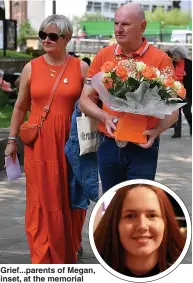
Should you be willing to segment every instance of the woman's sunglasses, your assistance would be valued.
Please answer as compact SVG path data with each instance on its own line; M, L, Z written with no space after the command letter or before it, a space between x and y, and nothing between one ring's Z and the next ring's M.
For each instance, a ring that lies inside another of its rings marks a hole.
M59 35L56 33L51 33L47 34L46 32L40 31L39 32L39 37L41 40L45 40L47 37L52 41L56 42L60 37L64 37L64 35Z

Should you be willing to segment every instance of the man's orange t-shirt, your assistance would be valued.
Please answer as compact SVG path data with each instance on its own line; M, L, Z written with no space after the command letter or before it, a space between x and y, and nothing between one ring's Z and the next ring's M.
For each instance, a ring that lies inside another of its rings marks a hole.
M154 46L149 44L145 38L143 38L143 42L139 49L133 53L131 57L124 55L119 45L115 44L104 48L100 50L93 60L87 74L87 78L92 78L96 74L101 71L101 68L106 61L113 61L117 58L125 59L132 58L137 61L141 61L150 66L155 67L161 71L162 70L169 67L174 73L174 68L171 60L167 54ZM150 116L145 116L147 120L147 129L151 129L155 127L158 123L160 119ZM103 104L103 110L110 114L114 116L121 117L124 113L111 110L107 106ZM105 127L103 123L100 123L99 130L108 135ZM136 114L130 114L133 115L138 115Z

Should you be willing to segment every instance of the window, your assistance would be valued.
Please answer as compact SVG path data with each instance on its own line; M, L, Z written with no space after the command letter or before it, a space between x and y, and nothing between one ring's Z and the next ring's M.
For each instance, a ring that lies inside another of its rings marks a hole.
M153 5L152 10L153 11L158 7L155 5Z
M118 4L116 3L111 3L111 12L115 12L118 8Z
M110 4L109 2L105 2L104 4L104 8L109 8Z
M93 2L88 2L87 6L86 7L86 11L88 12L92 11L92 6Z
M94 12L101 12L101 3L97 2L94 2Z
M110 3L106 2L105 2L103 6L103 8L104 12L108 12L109 11Z
M180 2L182 1L173 1L173 8L181 9L180 8Z
M158 5L153 5L152 10L153 11L157 8L161 8L165 9L165 6L161 5L163 6L160 5L156 6Z
M19 1L14 1L13 4L13 6L19 6L20 5Z
M142 5L142 8L147 11L148 9L149 11L149 5Z
M101 12L101 3L99 2L94 2L94 12Z

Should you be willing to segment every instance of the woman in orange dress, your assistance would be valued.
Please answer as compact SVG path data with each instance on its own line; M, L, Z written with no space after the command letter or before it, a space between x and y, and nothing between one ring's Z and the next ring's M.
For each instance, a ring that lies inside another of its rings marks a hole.
M88 67L86 63L77 58L71 57L63 76L58 85L51 107L40 134L32 147L25 145L25 154L24 165L26 177L26 210L25 219L26 233L31 255L32 263L37 264L69 264L77 262L77 253L81 244L81 233L86 214L86 210L82 209L71 209L69 197L68 177L67 175L68 167L66 158L64 154L64 145L68 139L72 114L75 102L79 98ZM11 155L14 160L17 152L17 144L16 140L20 127L31 104L30 114L28 120L31 124L39 122L43 108L47 103L53 85L60 70L66 59L66 47L71 38L73 32L71 23L65 16L59 15L52 15L45 19L40 27L39 36L41 40L45 54L37 58L26 64L22 72L18 98L16 102L12 116L8 144L5 151L5 155Z

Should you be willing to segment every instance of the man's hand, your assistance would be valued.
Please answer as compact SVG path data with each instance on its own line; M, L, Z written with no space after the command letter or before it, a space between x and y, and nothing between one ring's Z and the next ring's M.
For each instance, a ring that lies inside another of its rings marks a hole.
M159 134L158 130L156 129L149 129L151 130L147 130L142 134L145 135L146 135L148 139L148 142L145 144L141 144L143 143L138 144L139 146L145 149L150 148L152 145L154 141Z
M118 121L118 117L117 117L107 114L104 121L105 126L108 133L112 138L114 138L114 134L112 133L116 130L116 126L115 123L119 122Z

